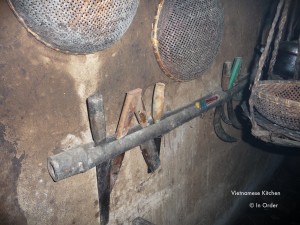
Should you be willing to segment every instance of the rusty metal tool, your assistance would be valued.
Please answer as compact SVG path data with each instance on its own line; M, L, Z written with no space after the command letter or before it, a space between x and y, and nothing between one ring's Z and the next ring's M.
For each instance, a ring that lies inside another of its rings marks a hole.
M145 161L148 167L148 171L149 173L153 173L160 165L159 150L159 146L156 145L155 139L151 139L147 141L140 145L141 151ZM144 128L149 125L147 114L142 98L141 98L139 102L138 107L136 112L136 116L141 126Z
M108 223L109 219L110 195L120 170L125 152L112 160L108 160L96 166L97 181L99 201L100 217L100 224L105 225ZM118 126L116 134L117 139L124 137L127 133L133 116L136 114L138 120L142 127L146 127L148 124L147 115L141 96L142 89L136 89L127 93L120 120ZM102 95L96 94L87 99L89 118L92 135L95 145L98 145L106 139L106 130L105 115ZM146 162L150 170L153 171L160 166L160 162L153 139L144 143L142 151Z
M120 139L125 136L128 132L133 117L134 117L139 100L141 99L142 89L138 88L131 91L127 92L124 104L122 110L119 122L117 127L116 134L116 139ZM117 179L125 154L124 152L116 157L112 160L111 171L110 181L111 185L110 184L112 190Z
M140 126L134 126L129 130L127 135L120 139L116 139L115 136L107 137L105 141L96 146L92 146L90 143L76 147L67 151L63 151L57 154L48 157L48 170L50 175L54 181L59 181L68 177L84 172L125 152L137 146L139 146L143 143L160 135L163 135L191 120L199 116L203 115L203 113L220 105L232 98L232 96L245 88L248 83L248 75L242 77L236 86L225 92L220 90L217 90L187 105L172 111L166 113L161 119L159 123L153 124L153 121L149 121L150 125L144 128Z
M160 165L160 157L159 159L160 148L161 136L149 140L141 145L141 150L146 163L148 167L148 172L151 173L155 171ZM154 91L153 98L152 115L154 123L158 123L161 118L163 114L164 104L164 96L165 84L163 83L156 83Z
M240 123L237 118L233 107L233 103L231 99L230 101L227 102L227 111L229 119L231 122L233 127L237 129L242 129L242 125Z
M221 117L222 111L223 106L218 106L217 108L216 106L214 117L213 123L215 132L216 134L222 141L227 142L237 142L237 140L236 138L229 135L225 132L222 126L221 121Z
M236 138L229 135L225 132L223 128L221 123L221 119L228 124L231 124L231 121L227 119L224 110L225 103L221 105L216 107L214 116L213 123L214 129L216 134L222 141L227 142L236 142L237 140ZM222 83L221 81L223 91L226 90L229 82L230 77L230 73L232 65L232 63L230 62L225 62L223 67L222 76Z
M142 153L144 159L148 167L148 173L153 173L160 165L159 151L156 144L155 139L151 139L140 145L140 146Z
M110 178L111 160L108 160L96 166L96 170L98 193L99 204L100 218L100 225L106 225L109 220L110 194L111 190L110 189ZM105 114L103 100L102 95L97 93L87 99L89 118L92 135L95 145L99 145L103 141L105 141L106 137L106 129Z
M130 126L132 119L135 115L140 125L144 128L149 125L148 121L147 114L142 98L142 89L138 88L127 93L119 122L116 133L116 139L120 139L126 135ZM141 144L141 148L142 154L146 163L148 167L148 172L154 172L160 165L160 161L158 151L154 139L151 139ZM111 181L111 190L115 183L119 173L125 153L123 153L116 157L112 160Z

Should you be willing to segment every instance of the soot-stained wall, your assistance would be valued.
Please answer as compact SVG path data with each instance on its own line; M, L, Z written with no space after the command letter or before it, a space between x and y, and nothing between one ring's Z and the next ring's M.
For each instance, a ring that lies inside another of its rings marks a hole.
M222 45L216 60L201 79L184 83L173 82L164 76L156 61L152 50L150 38L152 22L156 12L158 0L141 0L138 11L130 28L122 38L110 48L98 53L87 55L71 55L58 52L47 47L35 39L19 22L4 0L0 2L0 139L1 183L0 224L99 224L99 214L95 170L54 183L47 171L47 157L64 149L92 141L88 121L86 106L86 98L98 90L104 97L108 133L113 134L116 128L125 94L128 91L138 87L144 89L144 99L149 110L154 83L161 81L166 83L166 99L165 110L171 110L184 105L212 91L220 86L220 75L224 61L231 60L236 56L242 56L244 60L243 73L247 70L261 26L262 19L268 8L268 0L260 1L235 0L223 1L225 17L225 27ZM240 205L241 199L232 196L230 190L252 189L271 173L281 158L263 152L242 141L232 144L225 143L219 140L214 133L212 125L213 111L208 111L203 117L195 119L164 136L162 140L161 157L161 167L153 174L149 174L138 147L126 153L119 177L112 193L110 224L130 224L133 219L139 216L147 219L158 225L223 224L235 214ZM241 135L237 130L229 129L234 135Z

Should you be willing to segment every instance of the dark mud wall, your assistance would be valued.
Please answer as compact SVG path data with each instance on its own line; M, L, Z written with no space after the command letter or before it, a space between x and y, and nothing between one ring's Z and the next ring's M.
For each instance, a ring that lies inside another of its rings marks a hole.
M43 45L24 29L12 12L5 1L0 1L0 139L1 183L0 224L98 224L99 214L95 174L95 170L55 183L49 176L46 164L47 157L58 152L62 148L67 149L73 146L91 141L85 99L97 90L103 93L107 118L107 130L111 134L115 131L124 98L125 92L138 87L143 88L145 102L149 108L154 83L161 81L167 83L166 92L166 110L172 110L202 96L218 87L223 62L237 56L244 57L244 72L248 67L261 25L261 20L268 7L266 1L229 0L223 2L225 14L225 27L223 43L217 59L201 79L185 83L176 83L165 77L157 64L152 50L150 38L151 28L158 1L141 0L137 15L127 33L112 47L102 52L89 55L70 55L58 52ZM278 161L277 157L262 152L241 141L234 144L223 143L215 136L212 126L212 110L203 116L192 121L164 136L162 140L161 158L162 164L160 169L153 174L148 174L140 150L137 148L127 153L119 177L112 195L110 224L129 224L136 216L141 216L157 224L212 224L220 218L224 221L231 216L237 200L230 193L231 188L242 189L253 186L271 172ZM230 130L236 135L240 135L238 131Z

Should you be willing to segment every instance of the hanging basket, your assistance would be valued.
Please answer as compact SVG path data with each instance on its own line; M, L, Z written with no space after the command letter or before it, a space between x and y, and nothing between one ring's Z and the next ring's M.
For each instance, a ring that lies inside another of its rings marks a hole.
M255 89L253 89L253 104L257 111L263 115L266 118L274 123L289 129L296 130L300 130L300 82L290 81L259 81L256 85Z
M283 146L300 148L300 82L295 80L294 81L272 80L261 80L263 69L268 57L268 55L272 41L274 41L274 48L270 62L269 69L270 74L273 70L274 63L276 59L278 47L282 37L288 14L288 10L290 7L291 0L280 0L278 4L275 16L268 36L266 45L258 63L249 101L249 116L252 126L251 133L256 137L264 141ZM275 40L274 39L277 23L279 28ZM282 11L282 16L280 22L279 19Z

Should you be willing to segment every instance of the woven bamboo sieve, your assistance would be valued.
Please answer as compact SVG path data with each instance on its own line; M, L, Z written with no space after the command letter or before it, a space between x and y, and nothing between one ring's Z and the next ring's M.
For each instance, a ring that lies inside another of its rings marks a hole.
M253 102L254 106L258 112L268 119L274 123L287 128L295 130L300 130L300 82L286 81L260 81L253 90Z
M219 0L203 0L199 1L195 0L160 0L158 7L157 14L154 19L152 35L152 43L157 61L159 65L165 74L172 79L178 81L187 81L199 78L209 67L215 59L222 41L224 24L223 11Z
M278 35L275 41L275 45L278 44L281 38L287 15L290 3L290 0L280 0L277 9L269 34L266 46L260 59L252 91L249 102L252 126L252 134L258 129L254 114L254 108L267 119L276 124L289 129L300 131L300 82L296 81L270 80L261 81L262 70L267 58L271 43L274 37L276 25L279 20L280 15L282 15L279 25L279 30ZM275 55L273 51L272 59Z
M8 0L9 5L19 20L34 37L49 47L59 51L68 52L78 54L87 54L102 50L109 47L118 40L119 40L129 27L137 11L139 0L67 0L57 0L53 1L37 0Z

